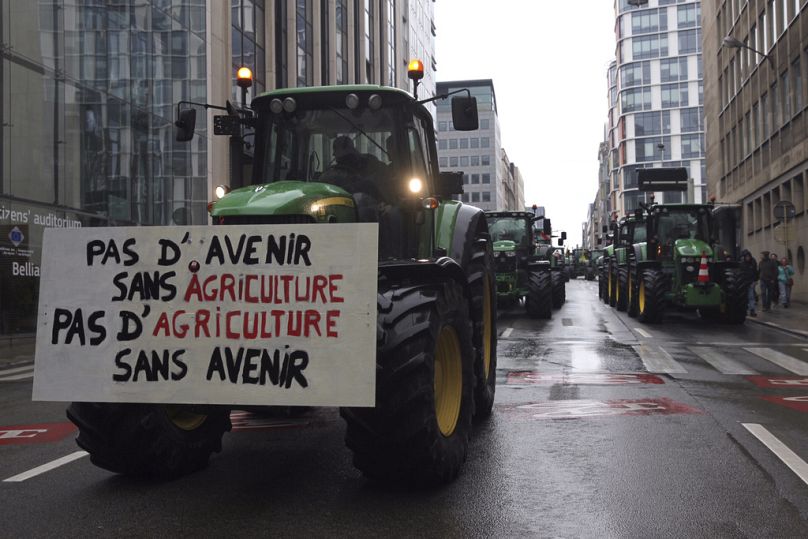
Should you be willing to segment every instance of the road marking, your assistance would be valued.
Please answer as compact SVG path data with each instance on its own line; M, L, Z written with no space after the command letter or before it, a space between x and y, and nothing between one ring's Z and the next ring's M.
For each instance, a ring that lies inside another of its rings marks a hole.
M648 372L653 373L676 374L686 374L687 370L684 367L671 357L669 353L660 347L645 344L631 346L636 351Z
M3 482L21 482L36 476L40 475L56 468L74 461L88 455L87 451L78 451L37 467L30 470L3 480Z
M734 360L710 348L704 347L687 347L690 351L708 363L721 373L726 374L754 375L759 373L754 370L747 367L741 363Z
M595 417L624 415L633 416L683 414L701 414L701 410L665 398L653 399L610 400L605 401L587 400L564 400L530 403L518 405L501 405L502 408L526 419L573 419Z
M747 348L745 350L751 353L769 361L795 374L804 376L808 374L808 364L799 360L770 348Z
M0 382L7 381L12 381L25 379L33 377L34 373L34 368L32 364L31 366L22 368L13 369L9 369L5 371L0 371ZM10 374L7 376L4 374L6 373ZM17 373L23 373L21 374L15 374Z
M653 336L648 332L641 328L634 328L634 330L644 337L647 338L653 338Z
M808 464L782 442L761 425L757 424L742 423L743 426L769 449L799 477L804 483L808 484Z
M510 327L506 329L505 329L502 334L501 337L504 338L508 338L511 334L514 328Z
M7 374L14 374L26 371L30 371L34 369L34 364L30 364L20 367L0 370L0 376Z
M552 385L556 384L581 385L611 385L634 384L664 384L663 380L656 375L648 374L639 374L587 373L544 373L537 371L512 371L507 374L507 385Z

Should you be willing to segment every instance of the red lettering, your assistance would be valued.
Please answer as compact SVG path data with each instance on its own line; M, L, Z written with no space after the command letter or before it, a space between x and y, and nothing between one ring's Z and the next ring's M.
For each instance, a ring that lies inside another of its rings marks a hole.
M296 291L295 298L297 302L308 302L310 298L310 279L305 277L303 278L297 277L295 280L295 285ZM300 285L301 279L305 285L305 289L301 295Z
M225 294L229 294L230 300L234 302L236 301L235 286L236 280L234 276L230 274L223 274L221 277L221 282L219 294L219 300L224 302Z
M202 309L195 312L195 321L194 334L196 338L200 337L203 331L206 337L210 337L210 333L207 325L209 321L210 317L210 311Z
M263 311L259 314L261 314L261 329L260 334L262 339L272 338L272 333L267 330L266 325L268 317L267 316L267 311Z
M288 303L291 297L290 288L291 282L295 277L292 275L281 275L280 278L283 284L284 288L284 292L283 297L280 302ZM276 303L279 303L278 298L276 294Z
M323 304L327 303L327 299L325 295L325 289L328 284L328 281L326 277L321 275L317 275L313 277L313 282L311 298L311 303L316 303L318 296L322 298L321 300Z
M242 337L245 339L256 339L259 331L258 326L258 313L254 313L244 312L243 323ZM251 317L253 322L252 328L251 330L249 326L249 322Z
M161 312L153 331L153 336L157 336L162 329L164 336L168 337L170 336L170 332L167 314L165 312Z
M272 310L271 315L274 321L274 336L281 336L281 329L282 319L286 311L276 310Z
M303 319L301 311L287 311L287 336L294 337L299 337L302 333Z
M329 310L326 314L326 336L330 338L338 338L339 335L335 328L337 320L340 315L340 310Z
M205 301L215 301L216 297L216 292L215 287L209 286L214 283L217 277L214 275L205 279L203 286L203 292Z
M174 314L172 318L172 325L175 336L179 338L184 338L188 331L188 325L183 323L178 326L177 324L177 320L180 316L184 315L186 311L182 310L177 310Z
M242 311L230 311L226 313L226 322L225 326L226 332L226 338L231 339L238 339L240 338L239 334L231 330L231 319L239 315Z
M314 332L316 332L317 336L322 336L319 326L320 320L320 315L318 311L312 310L307 310L305 313L305 317L304 336L307 337L314 334L310 331L313 327Z
M254 275L247 275L245 279L245 283L244 300L247 303L258 303L258 297L251 295L251 290L250 283L257 280L258 276Z
M330 299L332 303L340 303L344 302L343 297L335 295L339 286L334 281L340 281L344 278L342 274L334 274L329 276L329 291Z
M186 290L184 298L185 302L189 302L192 296L195 296L198 301L202 300L200 287L197 274L192 274L191 279Z

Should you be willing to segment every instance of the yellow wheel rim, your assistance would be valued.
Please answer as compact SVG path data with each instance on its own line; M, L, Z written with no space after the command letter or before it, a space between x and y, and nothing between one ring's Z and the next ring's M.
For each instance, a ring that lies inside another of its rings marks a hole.
M483 306L483 315L482 319L483 323L483 355L484 377L487 382L490 373L491 363L492 322L491 307L491 299L489 279L486 277L484 280L483 295L484 293Z
M632 288L632 278L630 273L628 274L627 287L627 295L629 306L630 308L632 301L633 297Z
M620 301L620 288L619 283L616 283L615 290L615 301L618 302Z
M612 294L612 276L611 272L609 272L607 282L607 295L609 300L611 300Z
M644 314L645 306L645 289L643 280L639 285L638 300L638 307L640 312Z
M459 340L455 330L449 326L444 326L440 332L436 348L434 364L434 392L436 417L439 429L443 436L448 437L452 435L455 430L459 416L462 398L462 363Z
M175 405L166 405L166 413L170 421L178 428L182 430L189 431L197 429L204 423L208 416L190 411L187 407Z

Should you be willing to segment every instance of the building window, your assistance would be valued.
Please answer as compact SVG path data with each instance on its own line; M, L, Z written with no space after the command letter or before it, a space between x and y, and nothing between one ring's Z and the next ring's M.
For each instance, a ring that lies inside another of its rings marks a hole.
M490 126L489 120L490 119L480 119L480 129L489 129L489 124Z
M364 4L365 40L365 82L369 84L374 83L373 71L374 51L374 21L373 0L365 0Z
M458 147L458 140L454 138L450 138L452 139L448 139L449 145L449 149L457 149Z
M671 82L684 81L688 80L688 62L687 57L677 57L673 58L663 59L660 62L660 70L661 82Z
M462 149L468 149L469 145L469 140L466 138L463 138L459 139L459 148Z
M470 138L470 148L474 149L479 148L479 138L474 137L476 138Z
M443 132L447 131L447 122L445 121L442 121L438 122L438 127L439 131Z
M469 157L467 156L460 156L459 164L463 167L469 166Z
M781 77L781 91L782 99L781 97L782 107L782 124L787 123L791 117L791 96L789 93L790 80L789 79L788 72L784 72Z
M670 134L670 111L656 112L656 111L651 112L638 113L634 115L635 137L644 136L666 134Z
M450 156L449 161L449 166L452 167L457 167L458 165L458 157L454 156Z
M651 89L647 87L632 89L621 92L621 111L624 113L641 110L651 110Z
M472 174L472 184L479 184L480 182L480 175L478 174Z
M655 58L668 55L668 48L667 35L651 35L632 39L632 56L633 60Z
M670 150L670 137L663 137L661 138L643 139L635 141L635 158L636 162L663 161L665 152ZM658 147L661 143L663 147Z
M703 145L702 140L703 135L697 134L693 134L689 135L682 135L681 140L681 146L682 158L694 158L702 156L702 149Z
M660 10L646 10L632 14L631 18L632 26L632 35L636 35L662 31L667 31L667 9Z
M692 30L678 31L678 48L679 54L683 54L700 52L701 48L701 34L700 29L696 29Z
M464 185L468 185L470 179L468 174L463 174L463 183Z
M395 22L396 12L396 4L395 0L387 0L387 32L388 66L388 84L392 87L396 87L396 57L395 53L396 49L396 26Z
M482 183L485 184L490 184L491 177L490 173L483 173L482 176Z
M470 156L470 165L473 166L479 166L480 164L480 159L478 155L474 155Z
M488 148L490 143L490 142L488 137L481 137L480 140L481 148Z
M700 16L700 4L692 4L690 5L678 6L677 11L677 26L679 29L697 27Z
M276 79L276 88L285 88L289 86L288 65L287 31L288 27L286 23L287 13L287 6L286 2L275 2L275 48L277 72Z
M699 107L680 109L680 124L682 133L698 132L703 130L703 109Z
M335 24L336 28L336 84L348 84L348 38L347 27L348 21L347 0L336 0Z
M439 156L439 166L443 168L448 166L448 158L446 157L441 156L440 158Z
M313 85L313 46L312 13L311 0L296 0L296 28L297 36L296 40L297 48L297 87Z
M489 192L482 192L482 202L490 202L491 200L491 193Z
M439 150L443 150L447 149L447 140L443 139L439 139L438 142L438 148Z
M645 61L641 62L636 62L620 67L621 87L626 88L641 85L646 85L651 83L651 78L650 61Z
M480 200L480 193L478 192L475 192L471 193L471 201L474 202L479 202Z
M794 104L793 111L794 115L799 114L803 108L803 82L801 76L801 63L798 57L791 65L791 71L793 82L793 88Z
M490 164L490 156L488 155L481 155L481 165L484 166L489 166Z
M669 84L661 86L662 107L667 108L686 106L688 105L688 83L679 83L677 84Z

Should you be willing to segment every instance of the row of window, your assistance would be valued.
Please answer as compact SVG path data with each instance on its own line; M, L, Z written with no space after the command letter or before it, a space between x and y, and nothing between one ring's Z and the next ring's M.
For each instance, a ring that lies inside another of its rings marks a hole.
M648 9L636 12L631 15L631 32L632 36L649 33L663 32L669 30L668 21L668 8L661 8L659 9ZM700 16L700 4L694 3L687 5L679 6L676 11L677 19L676 29L694 28L699 26ZM627 17L622 17L620 23L621 36L625 35L625 28Z
M621 114L638 111L648 111L655 108L652 103L652 92L651 87L641 87L622 91L620 95L621 107ZM686 107L690 104L689 87L689 83L683 82L684 83L662 84L660 88L661 102L660 106L664 109L682 107ZM698 83L698 104L703 106L703 84L701 80Z
M622 13L646 7L648 2L638 4L637 0L619 0L618 4L620 13ZM657 4L660 6L672 5L679 4L690 3L694 0L658 0Z
M491 193L486 191L485 192L481 192L463 193L459 199L466 203L473 202L491 202Z
M806 194L803 174L800 173L768 191L747 202L745 210L745 228L748 236L767 227L778 224L780 220L773 215L774 207L781 201L788 201L794 204L797 215L803 214L806 207Z
M638 60L665 57L669 56L669 35L666 33L631 38L632 60ZM701 52L701 28L696 28L689 30L681 30L676 32L676 36L678 47L678 54L685 54ZM626 42L622 42L620 46L622 48Z
M666 153L670 154L672 148L670 135L668 136L641 139L634 140L635 148L635 161L639 162L660 161L664 160ZM681 157L684 159L699 158L704 157L704 135L699 133L693 134L684 134L680 136Z
M671 134L671 114L679 113L680 133L687 133L699 132L704 130L703 111L703 107L693 107L677 110L679 111L655 111L639 113L634 114L634 133L635 137L649 136L654 135L667 134ZM626 138L624 132L622 138Z
M470 138L462 138L458 139L454 138L438 140L438 148L442 150L449 149L463 149L490 148L490 137L472 137Z
M442 132L451 131L455 131L454 127L453 122L449 121L438 121L438 131ZM490 128L490 120L486 118L479 118L479 129L483 130Z
M720 142L725 174L745 159L780 128L801 112L805 106L804 85L802 74L801 58L796 58L788 70L783 72L778 81L773 82L766 92L761 95L760 100L754 102L751 108L731 129L725 130L725 135ZM808 62L808 47L804 52L805 61Z
M751 25L749 35L742 40L746 46L768 53L786 29L791 21L800 13L800 3L804 4L806 0L767 0L765 9L760 12L757 17L757 23ZM749 5L748 1L730 0L724 4L717 14L717 27L722 30L717 33L718 47L722 47L723 37L732 35L733 28L743 9ZM763 58L746 49L744 53L747 57L748 65L760 63ZM751 14L753 22L755 15Z
M439 163L440 167L445 167L450 166L454 167L459 166L490 166L491 162L490 155L473 155L469 156L443 156L439 157Z

